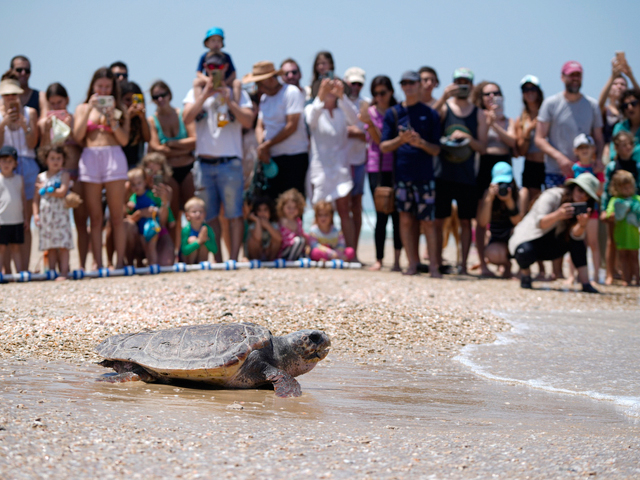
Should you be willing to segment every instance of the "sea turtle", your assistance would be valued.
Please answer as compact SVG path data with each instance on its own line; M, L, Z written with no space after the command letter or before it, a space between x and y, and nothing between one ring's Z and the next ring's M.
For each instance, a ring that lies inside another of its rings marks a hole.
M324 332L315 330L302 330L283 336L273 336L267 328L251 323L218 324L188 326L156 331L146 331L109 337L96 347L96 352L105 358L100 365L114 369L118 374L102 376L97 380L111 382L137 381L169 383L173 380L182 380L202 382L228 388L254 388L271 382L278 397L296 397L301 395L301 387L294 378L313 369L318 362L327 356L331 343L330 339Z

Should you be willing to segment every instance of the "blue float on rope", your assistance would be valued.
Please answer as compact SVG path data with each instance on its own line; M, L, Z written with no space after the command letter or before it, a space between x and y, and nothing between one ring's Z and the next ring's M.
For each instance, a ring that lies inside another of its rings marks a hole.
M49 270L45 273L47 281L48 280L54 280L58 277L58 273L54 270Z
M149 273L153 275L154 274L159 274L160 272L160 266L157 264L151 264L153 265L149 265Z
M110 272L108 268L101 268L97 270L98 277L101 278L105 278L110 276Z
M250 269L259 268L261 268L261 261L259 260L251 260L250 263Z

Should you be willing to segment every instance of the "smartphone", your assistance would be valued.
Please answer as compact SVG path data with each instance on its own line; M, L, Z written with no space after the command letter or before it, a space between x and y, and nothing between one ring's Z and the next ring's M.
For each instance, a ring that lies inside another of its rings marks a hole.
M208 72L208 76L212 78L212 81L214 89L219 89L222 84L223 79L222 74L222 70L216 69L217 70L212 70Z
M156 185L163 183L164 177L162 173L157 173L153 175L153 184Z
M459 84L457 89L454 95L458 98L467 98L469 95L470 90L470 86L467 84Z
M398 130L400 133L404 132L408 130L408 128L403 125L398 125Z
M625 53L624 51L617 51L616 54L616 60L617 60L619 64L626 64L626 60Z
M132 103L135 104L142 104L144 103L144 99L143 94L132 94Z
M493 104L494 104L498 107L502 108L504 103L504 100L502 96L494 96L493 99Z
M66 110L51 110L47 112L47 117L54 116L58 118L58 119L62 120L66 118L67 114Z
M574 216L577 216L581 214L587 213L588 207L586 202L576 202L571 204L574 208Z

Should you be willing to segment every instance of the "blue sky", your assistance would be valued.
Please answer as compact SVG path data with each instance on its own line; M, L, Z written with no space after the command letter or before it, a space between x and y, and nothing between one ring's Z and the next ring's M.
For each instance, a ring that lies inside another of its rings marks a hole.
M72 108L84 99L90 78L94 70L115 60L123 60L129 65L131 78L146 91L155 79L163 78L174 91L174 105L178 106L190 86L199 55L204 51L202 40L208 28L215 25L225 29L227 52L231 54L240 76L250 71L253 62L269 59L277 63L290 56L298 60L303 70L303 83L307 84L311 75L311 64L317 51L327 49L333 53L338 74L355 65L365 68L368 80L379 74L388 74L396 83L404 70L430 65L438 71L442 83L436 95L449 83L453 70L461 65L472 68L478 81L485 79L497 81L503 89L507 115L518 116L521 106L518 82L527 73L540 77L546 96L561 90L560 67L567 60L579 60L585 68L583 92L596 98L610 72L610 61L617 49L626 51L629 62L640 78L640 2L623 0L619 2L543 0L532 2L491 0L438 2L407 0L397 3L377 1L351 2L328 0L317 2L281 0L277 2L254 1L244 2L140 0L103 2L64 0L58 2L40 1L2 2L3 31L0 49L0 65L7 69L11 56L23 53L32 60L32 86L43 90L51 82L60 81L70 92Z

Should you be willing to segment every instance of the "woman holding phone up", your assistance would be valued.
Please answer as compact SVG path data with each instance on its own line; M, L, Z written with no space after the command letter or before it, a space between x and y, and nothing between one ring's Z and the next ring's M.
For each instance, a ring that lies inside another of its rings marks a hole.
M94 260L97 268L102 268L102 223L103 219L102 202L102 189L105 188L107 201L111 215L115 250L117 255L116 268L120 268L124 265L125 237L123 226L125 198L125 183L127 179L127 160L121 147L128 143L130 122L127 110L121 106L118 85L112 72L104 66L95 72L89 86L86 101L78 106L75 112L75 122L73 131L76 141L85 146L79 161L79 180L83 183L84 199L88 209L91 228L91 243Z

